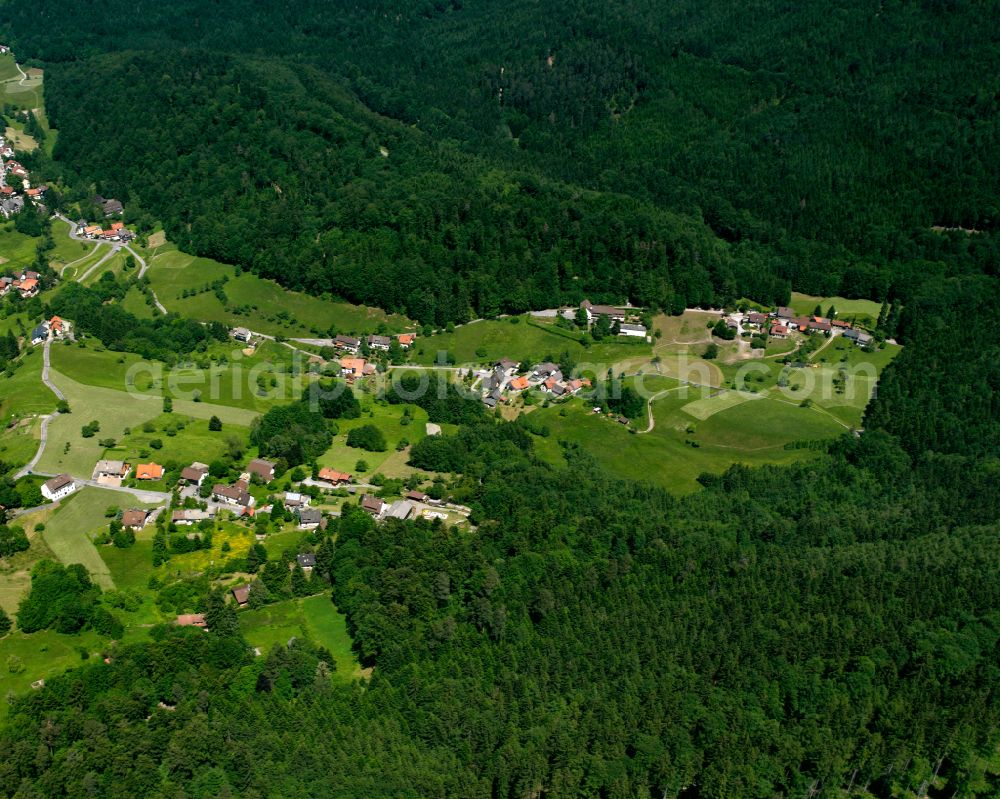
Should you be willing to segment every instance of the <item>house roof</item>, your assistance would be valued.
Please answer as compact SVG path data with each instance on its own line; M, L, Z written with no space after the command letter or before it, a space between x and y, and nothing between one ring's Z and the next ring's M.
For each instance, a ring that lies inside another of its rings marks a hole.
M646 334L646 328L642 325L625 324L621 324L619 328L620 331L625 331L630 332L641 333Z
M198 509L180 509L172 511L171 520L175 522L180 521L200 521L211 518L211 514L206 511Z
M247 507L251 504L252 498L245 488L237 486L227 486L220 484L213 486L213 494L224 498L233 500L238 504Z
M383 509L385 505L384 501L381 499L367 494L362 497L360 505L362 509L372 512L380 513Z
M401 334L397 335L397 339L401 345L408 345L412 344L416 337L415 334L408 333L406 334Z
M316 556L312 553L301 553L296 556L296 559L298 565L304 568L309 567L315 567L316 563Z
M96 465L95 472L102 474L108 474L122 477L126 475L129 467L124 461L118 460L99 460Z
M785 325L777 324L771 328L772 334L776 334L783 335L788 333L788 329Z
M43 484L51 493L75 482L69 474L64 473L50 479Z
M40 324L33 329L31 336L32 341L46 338L48 335L48 328L44 324Z
M208 472L209 469L192 465L182 469L180 475L181 479L192 481L200 481Z
M205 627L207 626L204 614L182 614L177 616L176 623L179 626L186 626Z
M300 511L299 516L299 522L301 525L314 524L319 524L322 518L322 513L320 510L312 508L307 508Z
M34 278L29 278L22 281L21 282L19 287L21 291L29 291L35 289L37 286L38 281Z
M510 381L509 387L514 390L519 391L528 388L529 383L526 377L517 377Z
M334 342L339 345L354 348L360 347L360 340L349 336L341 335L335 336Z
M495 366L505 370L508 369L515 368L520 364L517 362L505 357L495 362Z
M408 491L404 498L411 500L419 502L425 502L428 498L427 494L419 491Z
M163 477L164 471L164 467L155 463L150 463L146 464L139 464L136 468L136 479L143 480L157 480Z
M144 526L148 517L148 512L140 509L131 509L124 512L121 519L123 527L136 528Z
M250 461L245 469L252 474L255 474L263 478L270 479L274 475L275 464L266 460L257 458Z
M413 511L414 507L412 503L406 500L397 500L389 507L387 515L392 518L401 519L407 519Z
M346 473L340 472L330 468L326 467L319 470L318 476L320 480L331 482L350 482L351 479L351 475Z
M248 601L250 588L249 583L241 586L236 586L231 589L231 593L239 604L244 604Z
M366 362L364 358L342 358L339 362L341 368L355 374L360 374L363 372Z
M391 343L391 339L387 336L371 334L367 338L367 342L369 346L383 346L388 347Z

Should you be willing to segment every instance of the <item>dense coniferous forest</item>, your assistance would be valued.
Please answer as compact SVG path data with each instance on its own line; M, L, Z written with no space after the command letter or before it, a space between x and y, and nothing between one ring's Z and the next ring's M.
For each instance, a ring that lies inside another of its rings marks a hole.
M883 299L904 290L912 269L995 269L998 181L997 95L981 78L996 72L1000 59L979 3L846 3L832 13L826 3L734 5L730 3L562 0L552 3L510 2L256 5L250 14L243 3L109 3L106 16L133 20L111 31L100 19L83 20L66 0L6 4L0 22L21 56L45 60L47 107L61 134L56 149L80 198L96 190L123 198L136 217L161 220L182 248L237 263L296 287L342 295L438 324L595 296L666 308L725 302L743 294L768 303L783 301L789 289ZM933 233L932 226L965 227L981 234Z
M758 4L620 2L375 4L109 3L91 16L60 0L0 5L0 18L21 55L43 59L61 166L81 197L95 189L125 197L136 216L162 219L185 248L236 261L280 280L371 302L437 323L591 296L674 308L747 296L778 302L793 288L893 300L904 350L885 371L859 436L846 436L806 463L702 476L703 490L681 500L646 484L615 481L569 444L563 469L535 457L529 423L499 423L455 393L423 401L430 418L459 425L455 434L425 439L410 452L417 466L460 473L449 493L472 509L473 533L426 521L377 523L351 504L332 526L318 566L371 678L352 687L328 681L329 656L303 640L254 658L218 593L208 597L210 631L154 627L148 643L125 646L16 700L0 733L0 795L10 797L581 797L704 799L795 797L996 797L1000 787L994 764L1000 737L1000 344L986 325L1000 305L996 265L997 48L980 3ZM324 419L353 414L351 399L310 410L307 396L256 425L256 443L274 453L312 446ZM143 347L196 334L175 320L119 319ZM100 287L62 294L98 335ZM85 608L90 582L74 570L71 581ZM42 570L36 607L58 581ZM933 225L980 230L931 232Z

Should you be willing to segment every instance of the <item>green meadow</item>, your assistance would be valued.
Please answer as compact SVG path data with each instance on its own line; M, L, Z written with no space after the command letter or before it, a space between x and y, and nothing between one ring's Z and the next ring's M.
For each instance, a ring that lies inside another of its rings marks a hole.
M292 637L307 638L330 651L336 663L336 675L342 679L350 680L364 676L356 660L346 626L346 617L335 609L327 593L300 599L287 600L253 610L241 610L238 615L241 628L247 640L265 654L273 645L285 645Z
M180 252L173 245L167 244L156 249L149 259L150 268L147 274L158 297L165 307L193 319L220 321L232 326L244 326L265 334L307 338L325 337L331 326L341 332L374 333L382 323L394 332L407 329L408 320L398 315L388 315L379 310L286 290L276 283L248 273L237 274L235 267ZM212 290L203 291L207 285L227 277L224 289L226 300L225 306ZM183 293L192 289L200 292L184 298Z
M552 320L538 319L525 315L494 320L483 320L456 327L452 332L441 332L428 337L418 338L414 346L411 359L415 364L430 365L441 363L440 353L449 353L457 364L484 363L506 357L518 361L538 362L549 358L558 359L561 353L568 352L575 361L610 365L624 362L648 360L652 354L650 345L621 338L614 338L587 346L582 343L579 332L558 327Z
M793 292L791 298L789 306L797 313L804 315L809 315L813 313L817 306L821 306L824 316L831 306L835 307L838 319L850 321L855 318L857 323L864 326L872 326L878 317L881 309L881 304L875 301L860 299L849 299L837 296L829 297L821 297Z
M13 221L0 222L0 274L11 273L19 269L30 267L34 260L38 239L21 233L15 230Z

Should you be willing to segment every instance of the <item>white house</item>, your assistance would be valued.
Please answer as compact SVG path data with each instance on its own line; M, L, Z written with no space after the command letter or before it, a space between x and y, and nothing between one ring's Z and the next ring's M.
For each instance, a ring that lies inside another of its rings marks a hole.
M645 338L647 335L647 330L643 325L629 324L621 324L619 328L619 336L638 337Z
M72 494L76 489L76 485L72 477L68 474L61 474L43 483L41 487L41 493L47 499L54 502Z

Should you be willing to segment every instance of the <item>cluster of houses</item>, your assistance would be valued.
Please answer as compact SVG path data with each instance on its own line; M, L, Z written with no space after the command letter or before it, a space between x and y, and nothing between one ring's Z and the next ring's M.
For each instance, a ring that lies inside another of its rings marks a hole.
M841 335L862 347L871 344L873 337L845 320L831 319L816 315L804 316L796 314L792 308L780 307L775 311L771 313L755 312L737 313L724 317L727 326L739 332L745 330L758 331L777 339L787 339L792 332L807 333L817 332L827 335Z
M524 374L519 374L519 364L506 357L494 363L491 371L480 373L483 404L494 409L498 403L508 402L515 396L534 387L555 399L562 399L576 394L592 384L589 379L565 378L558 365L550 362L539 364Z
M638 323L637 309L628 307L624 308L598 304L594 304L585 299L579 306L586 314L588 326L592 325L601 317L607 317L612 329L612 333L619 336L648 339L648 332L645 326ZM561 313L564 318L575 321L577 314L575 309L564 309Z
M92 480L100 485L114 488L119 487L132 475L133 469L131 464L122 460L102 459L97 462L92 474ZM134 479L138 481L149 482L161 480L165 473L165 467L154 462L136 465Z
M14 291L24 299L29 299L37 295L40 289L40 274L32 270L23 270L22 272L11 275L0 275L0 297L6 296Z
M114 241L129 242L135 238L135 233L127 229L122 221L113 222L106 229L98 224L88 224L86 220L80 219L76 224L76 235L92 240L103 241Z
M333 345L337 350L356 355L362 348L362 339L346 335L338 335L332 341ZM370 351L379 351L388 352L391 346L393 337L372 334L366 337L364 341ZM416 334L410 333L398 334L394 337L402 349L407 350L411 347L416 339Z
M71 323L57 316L53 316L51 319L44 321L35 327L32 332L30 338L32 345L37 345L45 342L51 339L59 339L72 336L72 327Z
M360 502L360 508L377 520L392 519L406 520L415 516L419 513L419 505L426 504L436 504L425 494L418 491L409 491L403 498L390 503L378 497L366 494L362 495Z
M16 154L13 149L4 139L0 137L0 213L6 220L23 210L27 201L38 209L45 211L43 200L49 188L44 184L32 186L29 171L12 157Z

